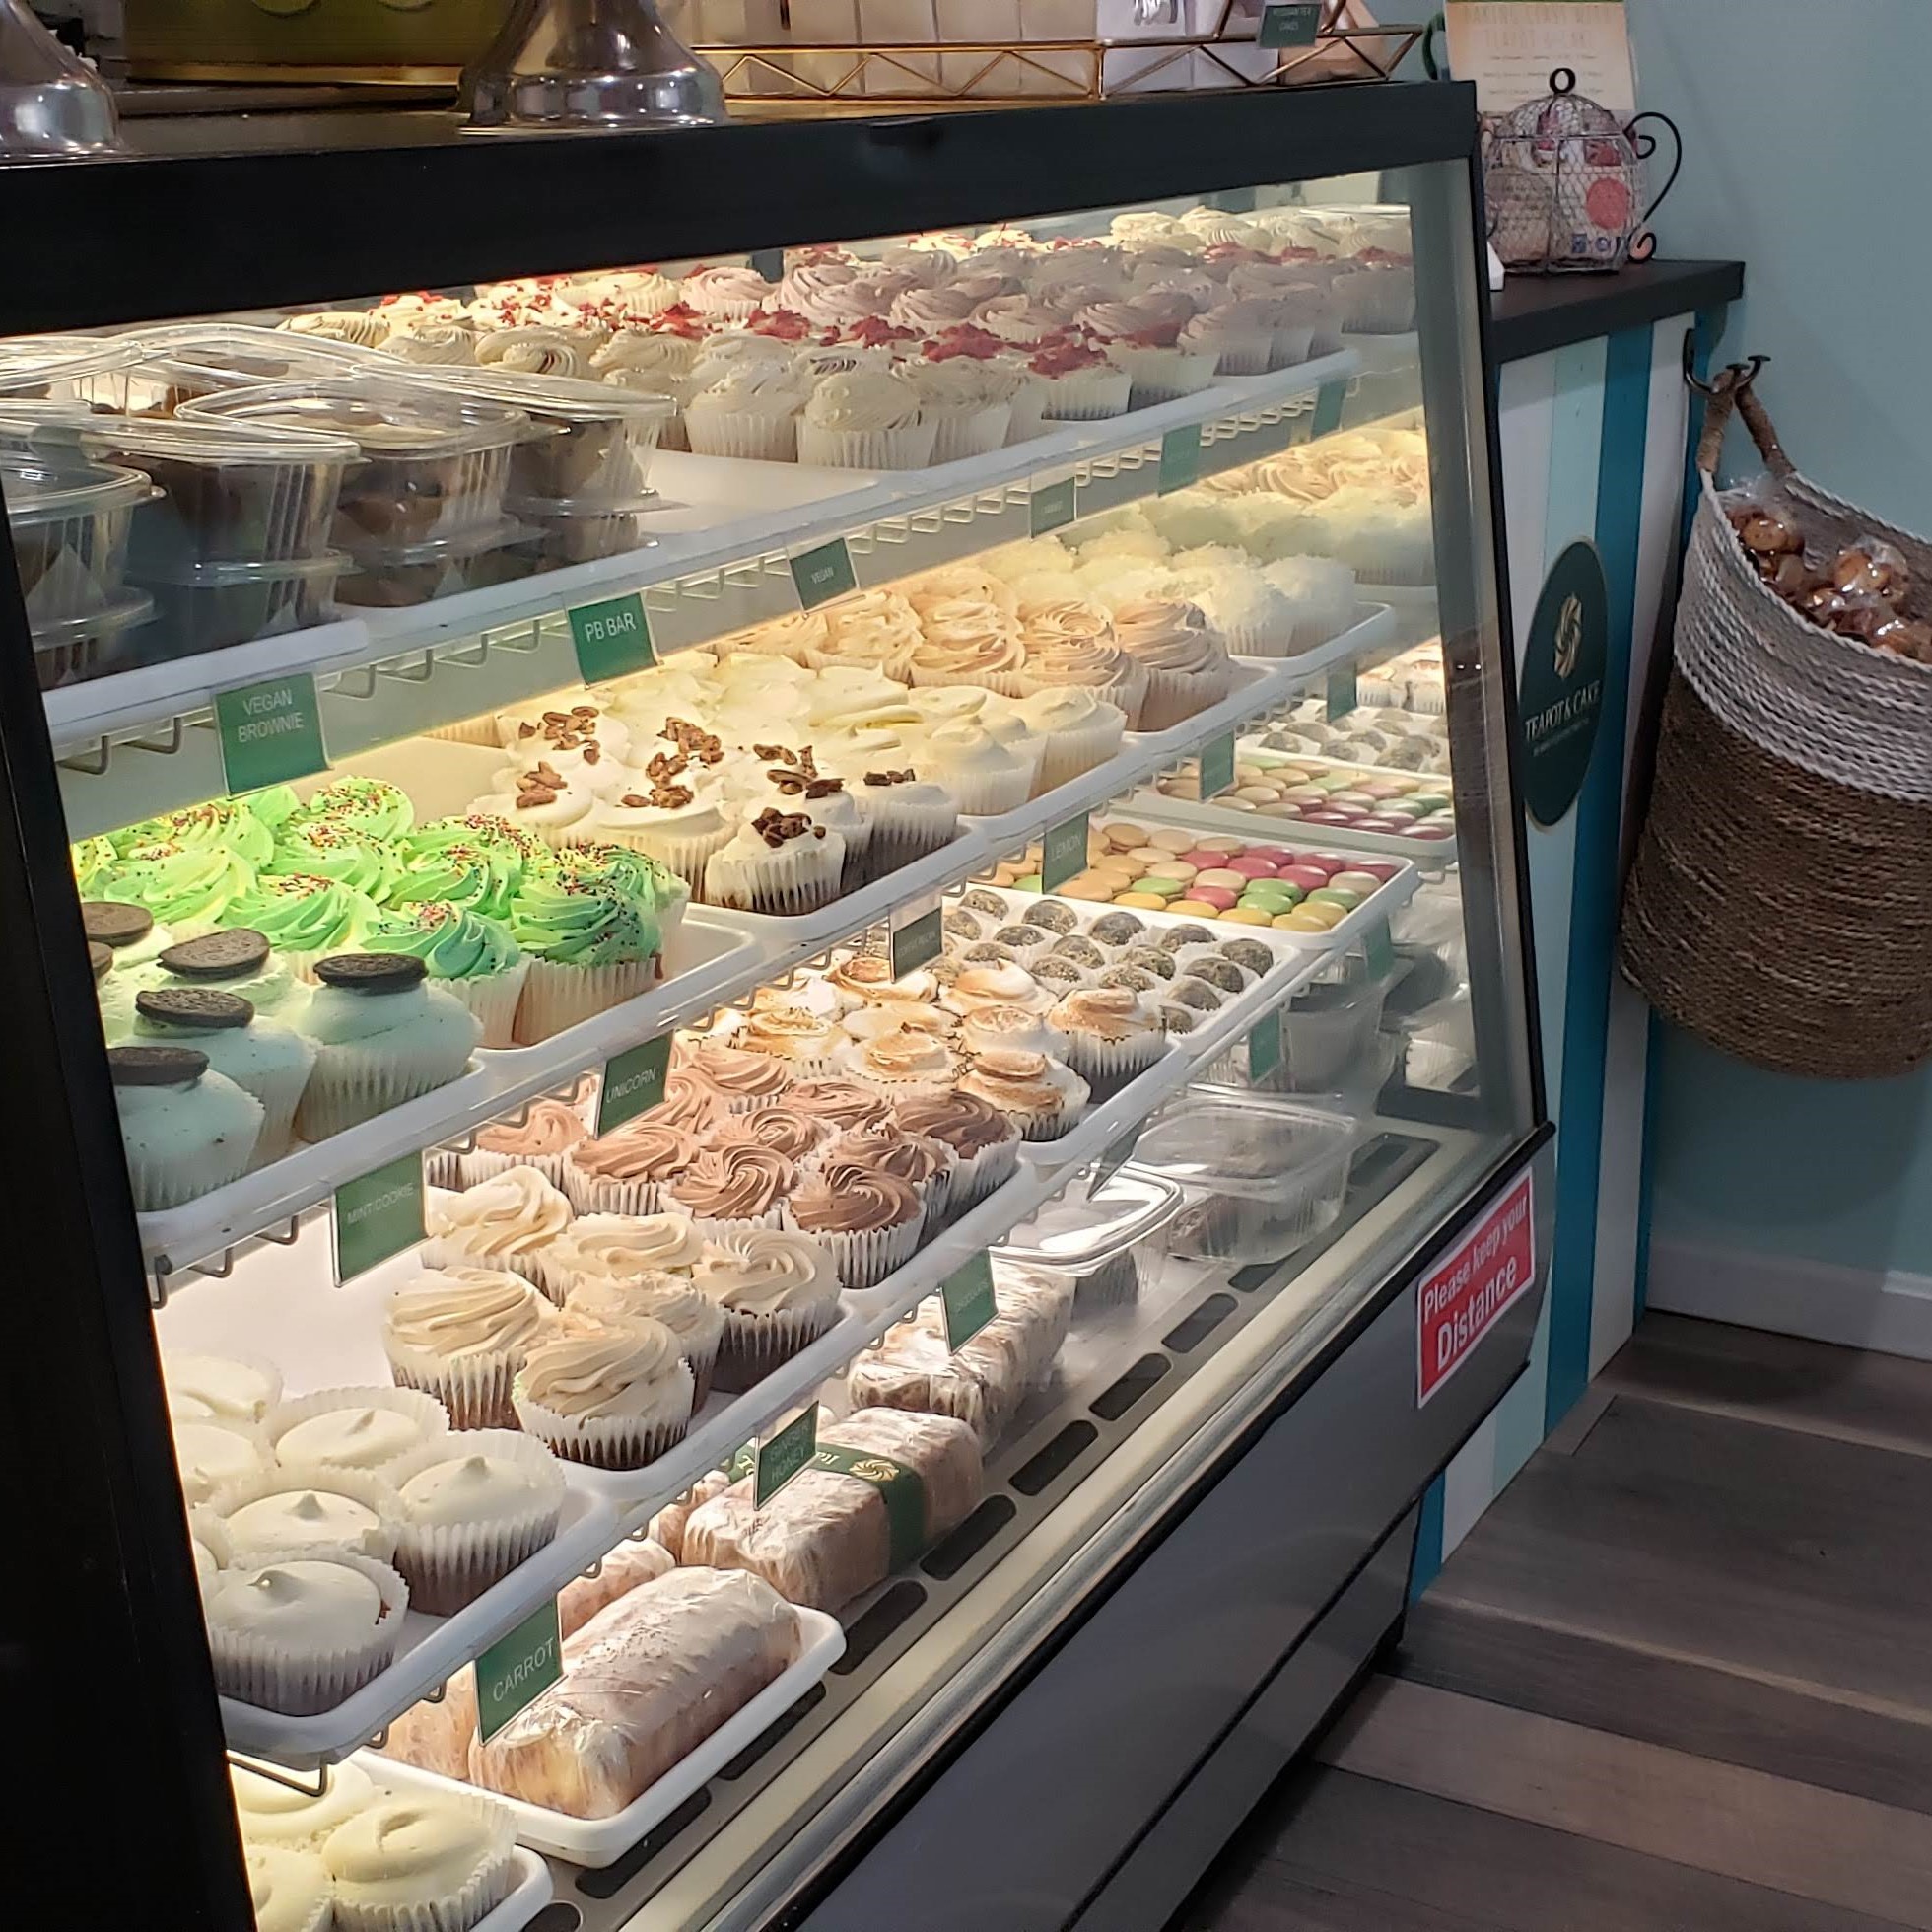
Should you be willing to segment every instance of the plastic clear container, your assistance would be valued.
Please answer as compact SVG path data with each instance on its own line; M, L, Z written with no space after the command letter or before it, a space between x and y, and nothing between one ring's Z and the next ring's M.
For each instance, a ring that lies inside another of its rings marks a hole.
M187 322L130 330L117 339L133 366L121 379L118 394L93 380L80 385L94 404L151 416L170 416L194 399L245 387L341 379L385 366L376 353L350 345L241 323Z
M506 498L506 509L530 531L524 547L533 570L551 569L627 553L644 546L640 514L659 500L651 492L625 500Z
M0 399L98 402L104 407L123 407L128 371L139 355L122 337L30 336L0 339Z
M1186 1204L1167 1226L1169 1252L1187 1259L1239 1264L1278 1262L1335 1221L1345 1198L1351 1161L1361 1131L1357 1121L1296 1101L1227 1088L1196 1087L1163 1112L1142 1134L1131 1170L1164 1177L1185 1189Z
M351 551L349 566L336 586L336 600L343 605L364 608L405 608L529 575L534 567L526 551L529 530L515 518L501 518L491 525L401 546L358 546Z
M990 1250L995 1262L1071 1287L1079 1306L1113 1305L1137 1298L1140 1284L1139 1247L1170 1222L1183 1206L1183 1190L1161 1176L1123 1168L1095 1187L1091 1169L1077 1184L1013 1232L1012 1239Z
M326 553L320 557L265 563L226 562L183 564L168 574L143 574L135 580L154 599L157 617L147 654L151 661L172 660L330 621L334 613L331 592L349 561L340 553Z
M32 628L31 638L37 679L41 690L92 680L148 661L139 630L153 615L153 602L146 594L133 594L104 609Z
M0 454L0 483L30 627L37 628L104 611L119 600L126 573L128 542L135 511L155 494L148 477L138 471L86 461L80 455Z
M519 411L472 397L360 380L245 388L203 397L182 406L183 417L321 432L353 439L363 453L343 476L330 539L336 546L355 552L375 546L397 549L485 530L501 521L512 451L533 433L528 418Z

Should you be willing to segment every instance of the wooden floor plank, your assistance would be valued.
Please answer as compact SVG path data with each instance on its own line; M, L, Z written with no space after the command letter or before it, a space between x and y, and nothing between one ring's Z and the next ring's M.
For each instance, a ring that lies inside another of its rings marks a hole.
M1674 1653L1726 1659L1771 1675L1871 1696L1906 1709L1932 1711L1932 1642L1926 1641L1932 1586L1932 1460L1619 1395L1571 1455L1536 1457L1459 1548L1442 1573L1443 1592L1542 1622L1615 1640L1654 1644Z
M1593 1385L1857 1442L1932 1456L1932 1363L1832 1346L1686 1317L1647 1314L1631 1340Z
M1411 1683L1376 1677L1315 1755L1340 1769L1812 1901L1927 1932L1932 1928L1932 1820L1921 1815Z
M1269 1860L1245 1875L1246 1883L1237 1894L1185 1920L1186 1932L1502 1932L1493 1921L1445 1911L1376 1887L1303 1874Z
M1645 1647L1614 1643L1524 1620L1458 1598L1446 1582L1411 1610L1393 1672L1411 1681L1923 1813L1932 1814L1932 1718L1735 1666Z

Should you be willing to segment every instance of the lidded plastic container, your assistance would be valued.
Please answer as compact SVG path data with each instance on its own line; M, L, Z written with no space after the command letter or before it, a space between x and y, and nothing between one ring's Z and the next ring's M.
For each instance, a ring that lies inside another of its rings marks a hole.
M169 416L197 398L241 388L288 382L340 380L387 366L374 352L351 345L240 323L196 321L138 328L116 338L132 361L119 397L102 393L98 382L85 385L93 402L142 415Z
M363 608L409 608L440 598L528 576L536 566L527 552L528 527L515 518L501 518L494 522L416 543L397 545L351 545L347 567L336 587L337 602Z
M648 492L632 499L527 500L509 495L505 506L529 532L520 548L531 570L547 570L623 554L642 548L646 541L641 514L660 502L655 493Z
M127 346L125 337L51 336L0 338L0 399L96 402L105 407L123 407L128 371L138 358L138 351Z
M1157 1174L1124 1168L1096 1183L1092 1168L1072 1187L1014 1231L1012 1238L991 1250L994 1263L1072 1287L1078 1306L1115 1305L1136 1298L1140 1285L1139 1248L1168 1223L1183 1207L1183 1190Z
M153 598L156 612L153 639L146 655L151 662L183 657L329 621L334 615L332 590L349 560L340 553L326 552L322 556L255 563L237 561L185 562L142 575L139 586Z
M147 476L138 471L87 460L77 452L0 451L0 485L31 629L104 611L120 600L126 570L129 535L135 511L156 493Z
M1332 1223L1340 1212L1361 1130L1357 1121L1293 1100L1222 1087L1198 1086L1167 1108L1142 1134L1129 1171L1158 1175L1184 1188L1187 1202L1166 1229L1169 1251L1183 1258L1235 1264L1270 1263L1284 1259Z
M104 609L33 627L31 639L38 684L42 690L83 682L149 661L146 627L154 608L147 594L128 594Z

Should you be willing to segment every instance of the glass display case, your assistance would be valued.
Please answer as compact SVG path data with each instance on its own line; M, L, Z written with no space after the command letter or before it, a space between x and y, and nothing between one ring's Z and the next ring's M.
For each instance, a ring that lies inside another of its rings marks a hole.
M1435 86L572 140L264 148L0 176L9 233L89 256L0 293L0 696L8 787L5 977L28 1114L17 1178L64 1292L26 1341L13 1466L45 1465L21 1526L86 1558L10 1635L49 1772L117 1760L139 1792L95 1900L174 1925L304 1924L310 1899L497 1928L846 1927L989 1925L1149 1924L1400 1615L1417 1498L1527 1358L1548 1207L1502 627L1468 92ZM1221 1750L1274 1697L1272 1758ZM62 1833L74 1794L52 1775L44 1826Z

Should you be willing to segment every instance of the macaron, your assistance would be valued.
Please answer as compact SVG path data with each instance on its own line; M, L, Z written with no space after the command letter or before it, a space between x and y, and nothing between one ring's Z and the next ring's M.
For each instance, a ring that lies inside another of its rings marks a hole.
M1199 919L1219 919L1227 909L1208 901L1197 899L1190 899L1173 903L1167 910ZM1116 902L1125 905L1131 903L1127 898Z
M1272 862L1249 853L1229 858L1226 868L1249 878L1272 876L1280 868Z
M1215 911L1225 911L1238 903L1238 895L1234 890L1226 886L1203 885L1197 880L1191 889L1189 899L1182 903L1182 909L1198 906L1205 906Z
M1145 843L1167 854L1180 854L1188 850L1194 842L1194 836L1191 832L1178 828L1158 827L1148 833Z

